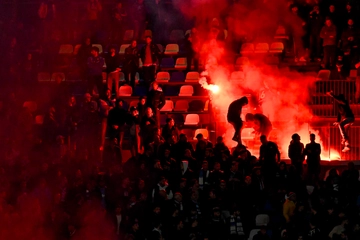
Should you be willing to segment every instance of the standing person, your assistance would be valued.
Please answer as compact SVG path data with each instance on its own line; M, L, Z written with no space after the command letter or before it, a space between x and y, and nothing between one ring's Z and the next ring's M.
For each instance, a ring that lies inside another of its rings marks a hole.
M323 67L326 68L331 67L329 68L335 67L336 55L336 44L337 30L331 19L327 17L325 22L325 26L321 29L320 36L323 40L324 57L323 62Z
M100 98L100 109L101 129L101 138L100 151L103 151L104 147L106 134L107 128L108 118L109 112L113 107L114 109L114 103L111 98L111 92L108 88L105 92L104 96Z
M118 97L119 86L120 76L120 72L121 70L119 66L120 66L120 60L119 56L116 52L116 51L115 47L111 46L108 54L105 59L106 64L107 80L107 86L112 92L113 85L115 85L115 89L116 97Z
M310 58L317 61L321 61L320 57L321 53L321 41L320 34L323 24L323 18L320 12L320 9L318 5L314 5L313 9L309 14L309 22L308 27L309 25L310 41Z
M156 124L159 129L160 127L160 110L165 104L165 98L164 94L156 81L153 81L151 85L151 89L148 93L146 101L146 105L149 107L151 107L153 111L156 118Z
M227 119L228 122L233 125L235 132L233 137L232 140L237 141L240 145L242 144L241 137L241 131L243 124L243 122L240 116L242 111L242 107L248 104L248 100L245 96L241 98L234 101L230 104L228 108Z
M145 82L148 86L155 80L155 76L156 66L158 60L158 56L160 52L157 46L157 45L152 42L152 37L147 35L146 40L146 45L141 49L140 54L141 59L143 63L143 73Z
M102 58L99 54L99 49L96 47L92 47L91 54L91 56L87 59L88 75L88 81L90 94L92 94L94 90L94 86L96 86L98 94L101 94L103 90L102 76L102 72L103 66L105 62L104 58Z
M264 135L267 137L269 137L270 133L272 130L272 125L268 117L260 113L253 114L251 113L247 113L245 117L246 123L249 123L254 130L256 135L260 135L258 136Z
M162 129L162 130L161 134L164 139L166 139L170 138L174 136L176 139L177 142L179 135L179 131L175 125L175 122L173 118L167 118L166 120L166 124Z
M310 143L306 144L304 152L304 155L307 156L307 165L308 169L307 173L310 179L318 180L318 177L320 173L320 165L321 157L320 159L321 150L321 146L320 144L315 142L315 134L310 134Z
M125 49L125 58L124 67L125 79L128 84L134 88L135 84L135 80L136 72L138 71L139 63L139 52L137 46L137 41L133 40L130 46Z
M348 102L343 94L335 95L332 91L327 93L327 95L328 95L335 99L335 100L338 104L338 113L337 120L334 124L334 126L338 126L341 134L342 138L341 144L344 145L342 152L348 152L350 149L350 145L349 141L348 132L350 125L355 121L355 117L352 111Z
M145 116L142 117L140 128L141 128L142 144L143 147L146 148L151 141L152 143L153 138L154 130L156 127L156 122L152 109L153 108L147 107Z
M80 69L80 72L82 80L85 80L87 75L87 61L89 57L91 57L92 46L91 39L88 37L87 37L78 50L76 57L77 63Z
M300 176L301 176L302 172L302 167L304 159L304 147L303 143L300 142L301 139L300 136L296 133L292 135L292 140L288 148L288 155L291 161L292 165L294 165L296 169Z
M108 117L108 121L109 129L111 129L110 133L111 133L113 139L118 139L118 145L121 150L122 144L122 142L124 134L124 127L126 120L127 115L127 111L123 108L123 100L121 99L117 99L115 105L115 107L109 111Z
M260 147L260 151L259 162L261 163L265 179L270 179L270 182L275 176L275 174L277 169L277 165L280 161L280 152L276 143L267 140L267 136L263 135L259 137L262 144Z
M140 133L140 120L139 113L136 107L131 107L130 110L130 115L128 116L127 123L130 129L130 149L132 157L138 156L136 155L139 153L141 153L141 141L139 133Z

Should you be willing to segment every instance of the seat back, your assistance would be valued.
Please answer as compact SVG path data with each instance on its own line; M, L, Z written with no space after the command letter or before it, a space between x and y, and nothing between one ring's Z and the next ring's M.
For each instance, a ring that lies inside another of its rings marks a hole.
M177 102L176 100L174 111L188 111L189 105L187 100L178 100Z
M198 72L188 72L186 75L185 83L186 82L198 82L200 77Z
M269 44L267 43L257 43L255 47L255 53L267 53L269 50Z
M268 225L270 220L269 215L265 214L258 214L255 219L256 226L266 226Z
M184 126L185 125L198 125L200 121L200 118L198 114L187 114L185 118Z
M70 44L61 44L59 50L59 54L73 54L74 49L72 45Z
M37 80L40 82L47 82L51 80L51 76L50 73L46 72L39 72L37 75Z
M42 115L37 115L35 118L35 124L38 125L42 125L44 121L44 116Z
M131 96L132 94L132 87L130 86L121 86L119 89L119 96Z
M194 92L193 86L189 85L185 85L181 86L179 94L179 96L192 96Z
M184 31L180 29L176 29L171 31L170 36L169 38L170 42L176 43L184 39L185 35L184 36Z
M120 47L119 53L120 55L124 55L125 53L126 48L127 48L131 45L129 44L122 44Z
M56 81L56 78L59 77L63 80L60 81L65 81L65 74L62 72L56 72L52 73L51 77L51 81Z
M166 100L165 103L165 105L159 110L163 112L166 111L173 111L174 107L174 104L172 100Z
M176 69L185 69L187 66L187 59L183 57L182 57L180 59L179 57L176 61L175 66Z
M241 47L240 53L243 54L250 54L254 52L255 48L253 43L243 43Z
M204 138L204 139L208 139L209 137L209 133L207 129L200 128L202 129L197 129L195 130L194 139L195 140L197 135L200 134L202 134Z
M134 37L134 30L126 30L123 37L123 41L132 41Z
M99 50L99 54L103 53L103 48L101 44L92 44L92 47L97 47Z
M167 55L175 55L179 53L179 45L177 44L167 44L165 50L164 54Z
M170 76L169 72L158 72L156 75L156 81L161 82L168 82L170 80Z
M34 101L25 101L23 104L23 108L27 108L30 112L35 112L37 109L37 103Z
M318 72L317 79L317 80L328 81L330 78L330 74L331 74L330 70L321 70Z

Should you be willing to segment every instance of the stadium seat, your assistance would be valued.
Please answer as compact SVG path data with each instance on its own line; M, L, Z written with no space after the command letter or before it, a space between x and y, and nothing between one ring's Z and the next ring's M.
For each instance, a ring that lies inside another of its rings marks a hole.
M161 112L172 111L173 111L174 107L174 104L172 100L167 100L166 99L165 104L160 110Z
M193 139L195 140L197 135L201 133L203 135L204 139L208 139L209 137L209 133L207 129L202 128L200 129L196 129L195 132L194 137Z
M156 81L159 82L168 82L170 80L170 76L169 72L158 72L156 75Z
M182 72L174 72L171 74L170 81L171 82L184 82L185 78L184 73Z
M311 195L313 192L315 188L314 186L308 185L307 184L306 188L308 195Z
M199 73L197 72L188 72L186 75L185 82L198 82L199 80Z
M185 35L184 36L184 31L179 29L175 29L177 30L172 30L170 34L169 41L172 43L177 43L182 40L183 40Z
M204 111L208 111L209 109L209 100L206 100L204 107Z
M197 111L197 112L205 110L204 109L204 105L205 105L203 101L204 100L202 100L196 99L198 100L193 100L189 102L189 106L188 111Z
M121 86L119 89L119 96L131 96L132 94L132 88L133 87L129 86L124 85L126 86Z
M76 44L73 50L73 55L77 55L79 51L80 47L81 49L81 44L77 44L77 46Z
M59 54L73 54L74 49L72 45L70 44L62 44L60 45Z
M177 44L167 44L165 50L164 54L167 55L177 55L179 52L179 45Z
M189 105L187 100L178 100L177 102L176 100L174 111L184 111L184 112L188 111Z
M255 47L255 51L253 52L257 53L264 54L268 53L269 49L269 44L267 43L257 43Z
M134 37L134 30L126 30L123 37L123 41L128 42L132 41Z
M331 74L330 70L320 70L318 73L317 78L316 76L316 80L327 81L330 79L330 74Z
M134 91L134 95L137 96L146 96L147 92L147 90L145 86L135 86Z
M278 26L277 30L276 30L274 38L277 39L284 39L288 40L289 38L286 33L286 31L285 27L281 26Z
M355 69L351 69L350 71L349 78L351 80L356 80L357 76L357 71L359 70Z
M269 65L279 65L280 61L279 57L275 56L266 56L264 60L265 63Z
M166 86L164 91L164 95L167 96L177 96L179 93L179 88L176 86Z
M50 73L46 72L40 72L37 74L37 78L38 82L49 82L51 80L51 76Z
M191 34L191 29L187 29L189 30L186 30L185 35L186 36Z
M282 53L284 50L284 44L281 42L273 42L272 44L271 42L269 53Z
M164 52L164 48L161 44L157 44L158 50L159 48L160 53L163 53Z
M174 68L174 59L172 58L164 58L161 60L160 67L161 68Z
M120 47L119 53L120 55L124 55L125 53L126 48L130 46L130 44L122 44Z
M250 232L248 240L253 240L253 237L261 230L259 229L252 229Z
M137 107L139 101L134 100L130 102L129 107L129 108L133 107Z
M238 57L236 60L235 64L235 68L239 69L240 68L245 65L248 65L249 63L249 58L247 57Z
M266 226L268 225L270 220L269 215L265 214L258 214L255 219L256 226Z
M187 66L187 59L185 58L178 58L176 61L175 65L175 69L180 70L185 70Z
M25 101L23 104L23 108L27 108L30 112L35 112L37 109L37 103L34 101Z
M99 54L103 53L103 48L101 44L92 44L92 47L97 47L99 50Z
M194 92L194 90L193 86L189 85L184 85L180 87L179 96L192 96Z
M125 80L125 76L124 72L120 72L119 80L120 82L124 82Z
M52 73L51 77L51 81L55 81L56 77L59 76L62 78L62 81L65 81L65 74L62 72L56 72Z
M42 115L37 115L35 118L35 124L38 125L42 125L44 121L44 116Z
M152 30L148 29L146 29L143 34L142 39L144 39L149 36L152 37L153 33L152 35Z
M198 125L200 121L200 118L198 114L187 114L185 118L184 126L185 125Z
M231 73L230 77L230 81L235 81L239 82L244 81L245 77L245 75L243 71L235 71Z
M241 47L240 53L243 54L247 55L255 53L254 52L255 48L253 43L243 43Z

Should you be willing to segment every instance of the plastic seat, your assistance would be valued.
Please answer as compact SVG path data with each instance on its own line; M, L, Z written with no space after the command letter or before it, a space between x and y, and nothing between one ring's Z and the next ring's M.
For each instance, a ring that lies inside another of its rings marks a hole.
M30 112L35 112L37 109L37 103L34 101L25 101L23 104L23 108L27 108Z
M65 81L65 74L62 72L55 72L53 73L52 73L51 77L51 81L55 81L57 76L61 77L62 81Z
M135 86L134 91L134 95L137 96L146 96L147 92L147 90L145 86Z
M176 100L174 111L184 111L184 112L188 111L189 105L187 100L178 100L177 102Z
M126 30L123 37L123 41L127 41L128 42L133 40L134 36L134 30Z
M205 110L204 109L205 104L202 100L196 99L198 100L193 100L189 102L189 106L188 111L197 111L197 112Z
M166 112L166 111L170 112L168 111L173 111L174 107L174 104L172 100L167 100L166 99L165 104L160 110L162 112Z
M271 43L269 51L269 53L282 53L284 50L284 44L281 42L275 42Z
M286 32L286 31L285 27L281 26L278 26L277 30L276 30L274 38L277 39L284 39L288 40L289 38Z
M81 44L76 44L73 50L73 55L77 55L79 51L80 47L81 49Z
M195 132L194 137L193 139L195 140L197 135L200 134L202 134L204 138L204 139L208 139L209 137L209 133L207 129L203 129L204 128L200 129L196 129Z
M170 76L169 72L158 72L156 75L156 81L159 82L168 82L170 80Z
M35 124L38 125L42 125L44 121L44 116L42 115L37 115L35 118Z
M255 47L255 51L253 52L257 53L264 54L269 52L269 44L267 43L257 43Z
M265 214L258 214L255 219L256 226L266 226L268 225L270 220L269 215Z
M198 82L200 77L198 72L188 72L186 75L185 82Z
M46 72L39 72L37 75L37 80L40 82L49 82L51 80L51 76L50 73Z
M176 61L175 65L175 69L182 70L186 69L187 65L187 59L185 58L178 58Z
M160 67L163 68L174 68L174 59L172 58L164 58L161 60Z
M182 72L174 72L171 74L170 81L171 82L184 82L185 78L184 73Z
M280 61L278 57L276 56L266 56L264 60L266 64L271 65L279 65Z
M130 102L129 107L129 108L133 107L137 107L139 101L134 100Z
M242 54L253 54L255 49L255 48L253 43L246 43L242 44L240 52Z
M200 121L200 118L198 114L187 114L185 118L184 126L185 125L198 125Z
M62 44L60 45L59 54L73 54L74 49L72 45L70 44Z
M164 91L164 95L167 96L177 96L179 93L179 88L176 86L166 86L165 90Z
M318 73L316 80L327 81L330 79L330 74L331 74L330 70L320 70Z
M177 55L179 52L179 45L177 44L167 44L165 50L164 54L167 55Z
M245 77L245 75L243 71L235 71L231 73L230 77L230 81L244 81Z
M175 29L177 30L172 30L170 34L169 41L173 43L176 43L184 39L185 35L184 36L184 31L180 29Z
M189 85L184 85L180 87L179 96L192 96L194 92L194 90L193 86Z
M130 86L121 86L119 89L119 96L131 96L132 94L132 87Z
M250 232L248 240L253 240L253 237L261 230L259 229L252 229Z
M120 55L124 55L125 53L126 48L127 48L131 45L129 44L122 44L120 47L119 53Z
M238 57L236 60L235 64L235 68L239 69L240 68L245 65L248 65L250 61L249 60L247 57Z
M101 44L92 44L92 47L97 47L99 50L99 54L103 53L103 48Z

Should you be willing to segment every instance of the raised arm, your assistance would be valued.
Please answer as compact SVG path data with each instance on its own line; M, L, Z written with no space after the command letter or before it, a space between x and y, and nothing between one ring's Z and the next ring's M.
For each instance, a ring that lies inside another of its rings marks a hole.
M336 101L340 104L341 104L345 105L346 103L342 100L338 97L340 96L334 95L333 91L332 91L325 93L329 96L330 96L336 100L334 101Z

